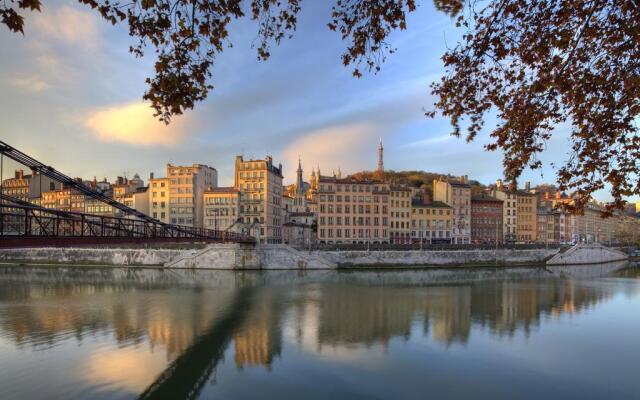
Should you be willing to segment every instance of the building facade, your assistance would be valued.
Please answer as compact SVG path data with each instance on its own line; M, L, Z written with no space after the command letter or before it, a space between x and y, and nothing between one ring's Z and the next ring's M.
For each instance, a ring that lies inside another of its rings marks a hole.
M389 221L390 213L389 209L390 195L389 185L383 182L370 180L357 180L353 178L340 179L335 177L319 176L318 206L318 240L322 243L389 243Z
M24 174L24 170L16 170L13 178L9 178L2 181L2 193L26 202L30 202L39 204L42 192L57 190L61 188L61 184L48 177L42 175L35 172L32 174Z
M255 226L260 227L258 231L261 242L282 243L282 227L284 222L282 174L282 165L275 166L272 157L268 156L263 160L244 160L242 156L237 156L235 162L235 188L241 192L240 214L241 222L248 226Z
M428 244L447 244L452 243L453 211L452 207L443 202L437 201L430 201L427 196L423 199L413 199L411 210L411 237L413 242Z
M452 208L452 242L455 244L468 244L471 240L471 228L470 215L471 209L471 188L465 175L458 181L439 179L433 181L433 200L440 201L448 205Z
M175 166L167 163L166 173L169 180L169 191L170 195L169 204L169 215L171 223L180 225L202 227L204 219L203 212L203 194L209 188L213 188L217 187L218 175L215 169L206 165L198 164L194 164L190 166Z
M150 206L149 196L150 192L148 187L142 186L136 186L135 190L120 196L116 200L130 208L134 209L145 214L149 215L150 213L149 204ZM121 214L118 211L116 214L117 215Z
M526 190L519 190L516 192L517 202L517 227L516 231L517 241L528 243L536 241L537 237L537 195Z
M55 209L62 211L78 212L82 213L85 212L85 196L73 189L64 187L61 189L43 192L41 199L41 205L46 208Z
M515 189L515 185L511 184L508 188L504 186L502 180L498 179L496 182L496 189L491 192L491 195L496 198L503 201L503 239L504 243L515 243L517 240L517 228L518 224L517 219L517 209L518 211L517 194Z
M204 192L204 228L224 231L231 230L237 222L240 216L240 208L241 198L240 191L233 187L219 187L215 188L211 188Z
M390 212L390 226L389 230L391 243L398 244L402 244L411 243L411 196L412 192L410 188L400 185L390 185L390 202L389 206Z
M503 226L503 201L495 197L483 194L472 196L471 201L471 243L476 244L500 244L504 243Z
M169 208L170 201L169 178L154 178L152 174L149 180L149 213L151 217L165 223L171 223Z

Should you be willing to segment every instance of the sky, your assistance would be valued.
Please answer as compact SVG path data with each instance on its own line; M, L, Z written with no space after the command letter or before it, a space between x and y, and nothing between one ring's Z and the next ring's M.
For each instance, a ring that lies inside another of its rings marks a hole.
M294 37L273 48L268 62L258 61L253 45L258 27L248 19L232 23L230 38L234 45L217 57L211 82L215 87L207 99L166 126L154 119L152 109L142 101L146 77L153 75L154 54L150 48L144 58L136 58L127 51L132 42L126 25L109 25L88 7L73 1L50 0L43 4L42 12L27 14L24 35L10 33L3 24L0 29L0 139L71 176L107 178L138 173L146 180L150 172L164 177L166 163L179 164L203 163L218 169L220 186L232 184L234 155L263 159L268 154L284 167L285 183L293 183L299 157L307 180L312 167L319 166L324 175L340 169L343 174L376 169L378 140L383 139L386 170L418 170L468 176L488 185L502 176L501 153L484 151L483 146L489 140L486 132L471 143L450 136L451 127L445 118L428 119L423 112L434 104L428 86L445 72L440 58L447 48L454 46L461 33L449 17L435 10L431 1L422 1L417 11L408 15L407 30L393 33L389 41L398 51L388 57L380 72L355 79L339 58L347 44L325 26L330 16L330 2L304 1ZM541 171L525 171L519 182L554 182L556 173L550 162L561 163L569 148L566 127L559 127L541 158L545 166ZM608 200L607 193L599 193L599 200ZM486 126L491 128L496 121L488 120Z

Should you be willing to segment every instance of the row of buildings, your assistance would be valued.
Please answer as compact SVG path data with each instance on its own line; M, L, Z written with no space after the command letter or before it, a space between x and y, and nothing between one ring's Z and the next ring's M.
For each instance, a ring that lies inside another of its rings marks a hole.
M488 188L472 187L467 176L438 178L434 180L430 190L387 181L384 173L382 141L378 150L378 168L371 178L343 177L339 170L327 175L322 174L319 167L312 170L309 182L304 181L302 165L299 160L295 183L284 187L281 163L276 165L270 155L263 159L244 159L241 155L235 158L234 186L218 187L218 173L215 168L205 165L178 166L167 163L165 177L150 175L147 184L137 175L130 179L119 177L112 183L105 181L83 181L86 185L158 220L166 223L253 234L262 242L285 243L302 246L314 243L408 243L441 244L563 243L588 242L621 243L635 242L640 225L636 216L622 215L601 219L602 205L590 202L582 215L573 215L563 210L562 205L572 204L572 199L559 193L540 192L527 183L520 189L515 181L505 185L500 179ZM2 182L2 193L48 208L118 217L118 210L35 173L26 176L23 171L16 171L15 176Z

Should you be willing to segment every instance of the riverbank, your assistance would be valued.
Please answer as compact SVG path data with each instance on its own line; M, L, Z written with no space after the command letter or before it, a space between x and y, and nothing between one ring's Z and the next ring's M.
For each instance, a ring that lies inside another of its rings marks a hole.
M434 250L368 251L364 250L342 251L300 251L285 245L264 245L253 247L231 244L217 244L201 248L89 248L85 247L69 248L29 248L1 249L0 254L0 262L7 264L42 265L132 266L156 268L187 269L220 269L243 270L264 269L268 270L289 269L332 269L371 268L407 268L493 266L542 265L544 261L557 253L559 249Z
M531 265L568 265L588 263L592 264L619 261L627 257L624 253L598 245L579 245L567 250L541 248L533 249L502 248L498 249L418 250L320 250L308 251L298 250L286 245L270 245L250 246L239 244L213 244L198 248L90 248L86 247L68 248L29 248L1 249L0 254L0 263L35 265L56 265L131 266L175 269L268 270L316 270L380 268L483 267L497 267Z

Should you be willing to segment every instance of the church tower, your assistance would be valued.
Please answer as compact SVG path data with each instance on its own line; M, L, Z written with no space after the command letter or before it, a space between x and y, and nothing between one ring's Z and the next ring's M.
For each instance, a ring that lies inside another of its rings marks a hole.
M296 190L297 194L300 195L304 195L305 189L304 191L303 171L301 165L301 161L299 157L299 163L297 171Z

